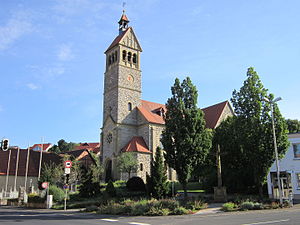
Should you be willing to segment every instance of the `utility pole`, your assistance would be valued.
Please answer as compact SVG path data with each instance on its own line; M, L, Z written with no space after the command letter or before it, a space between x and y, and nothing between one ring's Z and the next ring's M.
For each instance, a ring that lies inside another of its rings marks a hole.
M42 162L42 158L43 154L42 156L43 150L43 145L44 139L42 136L41 140L42 144L41 144L40 159L39 163L38 178L38 182L40 180L41 170Z
M9 174L10 166L11 153L11 149L9 149L8 166L7 164L6 178L5 191L5 195L7 193L8 183Z
M14 186L14 191L17 191L16 186L17 182L18 170L19 161L20 147L18 147L17 154L15 171L15 175Z
M25 179L25 186L24 184L25 188L25 192L27 193L27 185L28 171L29 162L30 150L29 144L28 143L27 153L26 164Z

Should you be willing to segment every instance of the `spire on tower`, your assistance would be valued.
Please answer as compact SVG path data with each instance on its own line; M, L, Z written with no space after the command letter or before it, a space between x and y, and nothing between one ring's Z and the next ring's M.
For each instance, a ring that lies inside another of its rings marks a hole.
M119 23L119 34L120 34L128 28L128 25L129 21L126 15L125 16L125 11L123 8L123 12L121 17L118 23Z

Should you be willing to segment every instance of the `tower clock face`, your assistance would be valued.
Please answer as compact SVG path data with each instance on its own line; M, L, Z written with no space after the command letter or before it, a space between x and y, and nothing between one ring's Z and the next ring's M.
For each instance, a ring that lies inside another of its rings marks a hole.
M134 79L132 75L128 75L127 78L128 82L133 83Z

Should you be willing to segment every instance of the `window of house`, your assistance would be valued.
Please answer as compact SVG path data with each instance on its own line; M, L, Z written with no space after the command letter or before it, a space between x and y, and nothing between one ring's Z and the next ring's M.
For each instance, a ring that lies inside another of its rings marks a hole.
M134 52L133 57L133 61L132 59L133 63L137 63L137 56Z
M296 143L298 144L293 144L294 158L300 158L300 143Z
M300 173L296 173L297 185L297 189L300 189Z
M140 167L140 171L143 171L143 164L141 162Z
M122 59L125 60L126 60L126 52L127 51L123 50L122 55Z
M129 51L127 56L129 63L131 61L132 53L130 52Z
M132 103L129 102L128 105L128 111L132 111Z

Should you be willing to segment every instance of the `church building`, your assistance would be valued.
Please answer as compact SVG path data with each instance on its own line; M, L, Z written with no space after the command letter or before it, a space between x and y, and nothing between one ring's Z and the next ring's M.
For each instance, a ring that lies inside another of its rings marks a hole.
M141 99L142 88L141 87L141 73L140 62L142 49L132 27L128 27L129 21L123 10L123 13L119 21L119 33L105 52L106 56L106 67L104 75L103 119L103 123L101 135L101 156L105 170L105 180L115 180L119 179L128 180L127 174L119 172L117 168L117 161L120 154L131 151L138 161L138 170L131 176L140 176L145 182L146 178L146 174L150 174L150 166L152 158L154 157L156 148L161 145L160 140L161 135L164 128L164 113L167 111L165 105L144 100ZM206 123L208 128L214 129L228 116L233 115L233 111L228 101L220 103L203 109L205 116ZM168 178L171 180L176 180L176 174L174 170L170 168L168 170Z

